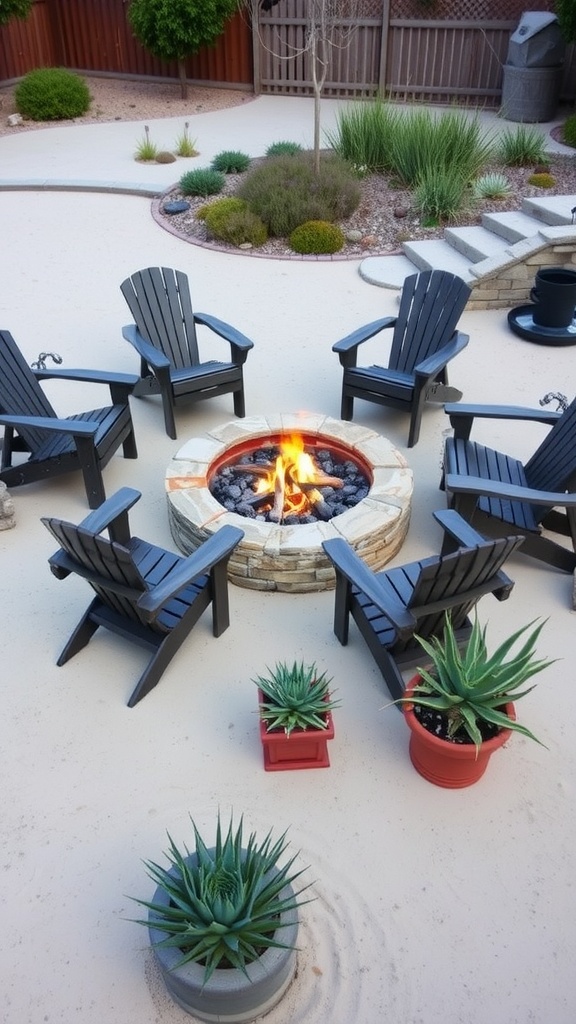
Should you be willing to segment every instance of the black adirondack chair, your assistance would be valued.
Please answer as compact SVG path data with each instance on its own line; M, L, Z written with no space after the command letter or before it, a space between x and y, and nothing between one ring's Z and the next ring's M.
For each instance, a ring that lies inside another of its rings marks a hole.
M143 269L122 282L121 289L136 322L123 328L123 335L139 353L141 362L140 379L134 391L135 396L161 395L167 435L177 438L173 406L182 398L195 401L233 392L235 416L245 417L243 366L253 342L232 326L210 315L193 311L188 280L184 273L163 267ZM203 325L230 344L230 362L200 361L196 324Z
M371 571L347 543L339 538L323 542L323 548L336 569L334 633L343 646L348 643L349 617L351 613L380 670L393 700L401 697L405 689L401 670L419 664L426 665L427 657L414 634L427 638L442 634L446 613L449 609L459 645L465 643L471 632L470 613L482 596L492 592L500 601L508 597L514 584L502 570L504 562L523 541L517 537L508 537L497 540L486 540L451 509L432 513L437 520L459 545L455 551L443 556L435 556L377 573Z
M576 569L576 398L564 412L505 406L446 406L455 435L446 439L441 487L446 490L449 505L489 537L515 533L524 538L522 553L569 573ZM474 418L486 418L541 422L552 426L544 440L525 464L513 457L469 440ZM542 533L542 529L571 538L572 550Z
M338 352L343 371L341 419L352 420L355 398L411 412L408 447L414 446L418 441L423 410L426 401L440 402L458 401L463 393L448 386L447 365L468 343L469 337L455 329L470 294L470 289L461 279L450 273L434 270L406 277L402 290L398 316L379 319L360 328L333 345L333 351ZM388 366L357 366L359 346L387 328L393 328L392 343Z
M212 601L213 636L219 637L229 626L227 567L229 557L244 533L233 526L224 526L207 540L189 557L185 558L132 536L130 532L128 511L141 497L140 492L130 488L123 488L77 525L53 518L42 518L43 522L60 544L60 548L49 560L52 573L61 580L73 573L85 578L97 594L78 624L56 662L60 667L87 645L97 629L101 626L152 651L152 655L128 701L131 708L153 688L203 612ZM108 537L100 536L108 530Z
M12 487L79 470L83 473L89 506L96 509L106 497L101 472L121 444L125 458L137 458L137 450L128 398L138 380L136 376L81 369L33 369L28 365L10 333L0 330L0 422L4 427L0 479ZM59 419L38 382L46 378L107 384L113 405ZM13 454L28 451L29 459L13 462Z

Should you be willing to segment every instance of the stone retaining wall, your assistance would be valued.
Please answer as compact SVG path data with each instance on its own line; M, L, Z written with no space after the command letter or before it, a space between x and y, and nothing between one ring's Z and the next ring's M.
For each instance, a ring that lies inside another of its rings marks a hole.
M536 273L541 267L560 266L576 270L576 226L551 226L543 225L536 235L510 245L503 253L472 265L469 270L477 282L469 281L473 293L467 304L467 310L511 308L530 301L529 293L534 284Z

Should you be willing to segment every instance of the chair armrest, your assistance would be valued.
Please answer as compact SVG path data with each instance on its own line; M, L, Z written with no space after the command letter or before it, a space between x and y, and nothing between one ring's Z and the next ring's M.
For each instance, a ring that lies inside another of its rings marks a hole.
M445 478L445 487L448 492L456 493L475 494L479 496L503 498L549 507L576 508L576 494L570 494L563 492L546 492L508 483L464 475L447 474Z
M395 326L398 317L386 317L372 322L363 326L336 342L332 347L332 351L337 352L339 355L341 365L349 367L356 365L356 350L359 345L371 338L382 330Z
M156 371L170 368L170 361L163 353L144 338L138 330L135 324L131 324L122 328L122 335L136 350L141 357Z
M414 371L415 375L422 375L427 377L434 376L442 369L461 351L466 347L469 341L469 335L455 331L449 343L441 348L439 351L431 355L416 365Z
M128 487L123 487L107 499L95 510L89 513L79 525L82 528L95 534L99 534L109 528L111 540L124 545L129 542L130 536L128 525L127 513L141 497L141 491Z
M50 417L24 416L5 415L0 412L0 423L13 427L25 426L57 433L65 433L80 437L87 437L94 436L99 428L99 423L90 421L80 421Z
M194 313L194 321L199 324L206 326L216 334L230 343L234 363L244 363L247 357L248 351L255 345L248 337L228 323L206 313Z
M445 509L432 512L433 516L441 526L445 532L457 541L459 546L468 547L472 547L483 542L487 539L482 535L473 527L454 509Z
M527 407L488 405L472 405L447 403L444 407L444 411L449 415L451 424L455 431L455 438L467 440L470 435L472 425L474 418L483 418L534 421L552 426L563 413Z
M226 525L205 541L199 549L176 565L163 581L141 596L138 601L138 606L152 620L168 601L194 580L208 572L217 564L228 557L245 534L237 527Z
M416 619L399 599L397 593L383 574L376 575L365 564L347 542L340 538L322 542L322 547L335 568L336 572L347 579L349 583L364 593L370 601L374 604L399 632L410 633L416 628Z

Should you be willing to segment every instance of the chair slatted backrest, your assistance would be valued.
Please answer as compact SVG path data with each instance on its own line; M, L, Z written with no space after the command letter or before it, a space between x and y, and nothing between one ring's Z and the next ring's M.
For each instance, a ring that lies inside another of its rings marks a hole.
M524 468L528 485L534 489L559 493L574 489L576 482L576 398L554 424L539 447L526 464ZM532 506L538 522L548 511L546 506Z
M199 352L188 280L184 273L168 268L144 268L121 283L121 290L131 311L140 334L169 359L174 369L182 369L199 364Z
M48 400L32 370L26 362L11 334L7 331L0 331L0 411L8 415L32 416L56 418L56 413ZM39 428L24 426L18 426L18 433L33 454L46 439L47 434Z
M449 610L455 629L461 628L480 597L496 590L511 588L513 583L503 574L499 575L501 568L512 552L522 544L523 538L510 536L476 545L470 548L461 548L447 555L424 560L408 605L417 620L416 633L426 637L440 634L444 625L446 611ZM407 646L400 641L400 647Z
M58 519L45 517L42 521L54 536L63 551L53 557L57 566L67 572L74 572L89 582L103 604L122 616L140 623L148 629L155 629L154 625L138 610L137 601L149 588L135 565L130 552L125 546L84 528Z
M412 275L405 280L402 288L399 312L394 331L389 363L390 368L398 371L411 373L417 364L440 349L449 342L470 295L470 288L457 276L444 271L434 270Z

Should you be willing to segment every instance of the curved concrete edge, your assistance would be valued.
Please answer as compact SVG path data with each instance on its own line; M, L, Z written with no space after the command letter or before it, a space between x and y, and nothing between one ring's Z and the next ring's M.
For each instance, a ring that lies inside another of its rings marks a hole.
M52 179L0 179L0 191L56 191L97 192L130 195L137 195L154 198L162 194L166 190L164 185L153 185L149 184L112 181Z

